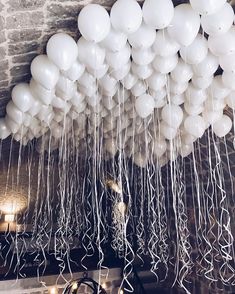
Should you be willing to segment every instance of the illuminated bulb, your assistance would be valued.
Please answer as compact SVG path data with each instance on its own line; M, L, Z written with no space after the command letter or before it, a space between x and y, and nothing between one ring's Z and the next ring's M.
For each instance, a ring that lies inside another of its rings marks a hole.
M54 287L50 289L50 294L58 294L58 291L56 287Z
M76 282L74 284L73 282L72 289L73 290L77 290L78 288L78 286Z
M14 222L15 215L13 214L6 214L4 218L5 220L5 222L9 223Z
M18 213L27 207L27 198L23 195L16 191L10 191L12 192L5 194L7 195L0 195L0 210L7 215L13 214L17 214Z
M103 289L107 289L107 285L104 281L104 283L101 284L103 285L101 285Z
M120 294L124 294L124 291L121 289L119 293Z

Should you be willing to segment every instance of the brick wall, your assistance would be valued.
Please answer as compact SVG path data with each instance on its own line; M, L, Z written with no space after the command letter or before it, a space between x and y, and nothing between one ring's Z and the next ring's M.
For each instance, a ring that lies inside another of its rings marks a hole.
M56 287L58 294L62 294L65 285L65 281L62 278L58 279L58 276L47 276L39 279L40 281L36 278L25 279L4 281L0 281L0 294L50 294L52 288ZM116 268L114 269L110 269L107 279L104 276L101 280L101 284L105 283L106 287L105 288L107 294L118 294L119 287L121 283L121 274L120 269ZM88 273L88 277L92 278L98 282L99 278L99 271L93 271ZM84 294L90 293L88 286L81 286L79 289L79 293ZM74 273L72 279L77 279L82 277L83 273ZM71 280L71 275L63 275L66 280ZM107 272L102 271L103 277ZM45 286L41 285L45 282Z

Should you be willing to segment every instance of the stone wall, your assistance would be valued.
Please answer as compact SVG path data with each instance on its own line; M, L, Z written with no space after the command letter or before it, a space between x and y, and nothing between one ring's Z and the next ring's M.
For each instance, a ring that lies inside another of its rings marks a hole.
M47 277L40 278L40 282L37 278L22 279L15 281L16 280L2 281L0 283L0 294L58 294L62 294L64 288L66 283L62 278L58 279L58 276L45 276ZM114 269L110 269L106 280L105 276L107 273L107 271L102 271L102 275L103 277L100 284L105 288L107 294L118 294L120 283L121 285L121 273L120 269L116 268ZM70 275L63 275L64 278L68 280L81 278L84 273L74 273L72 279ZM88 277L92 278L98 282L99 278L99 271L88 272ZM88 286L83 286L81 285L79 289L79 293L84 294L90 294ZM52 291L55 289L57 291Z

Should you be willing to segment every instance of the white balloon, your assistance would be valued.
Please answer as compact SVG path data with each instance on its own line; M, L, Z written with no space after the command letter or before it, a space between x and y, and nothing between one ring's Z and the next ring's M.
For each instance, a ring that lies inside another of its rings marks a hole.
M104 63L100 66L100 67L96 69L88 67L87 68L87 72L94 76L96 79L100 79L108 72L109 66L108 64Z
M167 146L166 139L165 141L164 137L160 136L154 140L153 145L153 151L154 155L158 157L159 158L166 152Z
M172 103L176 105L182 105L185 101L185 95L183 94L177 94L170 97L171 104Z
M20 83L14 87L12 91L12 99L14 103L17 107L19 109L23 112L24 112L28 111L31 107L34 101L34 97L33 97L28 84L26 83Z
M78 113L80 113L84 112L87 106L87 105L86 101L83 100L79 105L74 106L74 110ZM90 101L95 98L93 97L88 97L85 99L90 103L87 103L91 106L92 106L95 104L95 105L99 102L93 103ZM95 97L96 99L96 96Z
M49 105L51 102L55 94L55 89L49 90L43 87L39 84L32 78L29 85L31 93L32 93L35 98L35 100L40 100L38 101L44 104Z
M96 83L95 77L91 74L86 71L85 71L81 77L78 82L78 84L83 86L87 88L90 88L88 87Z
M225 3L222 8L215 13L210 15L206 15L201 17L201 24L204 31L209 35L217 35L225 33L230 29L233 23L234 19L234 14L232 6L228 3Z
M232 91L226 98L226 102L228 106L234 110L235 110L235 91Z
M218 58L209 52L208 52L207 56L198 64L193 65L193 72L198 76L211 76L215 73L218 68L219 65Z
M56 95L57 95L61 98L65 100L70 100L75 92L76 91L76 87L75 83L71 81L71 80L67 78L62 75L60 75L59 79L56 85Z
M121 50L117 52L107 51L106 54L106 61L108 65L114 69L119 69L127 63L128 63L129 60L131 55L131 49L129 44L125 44L127 45L121 49Z
M154 97L154 100L155 104L154 108L159 109L163 108L167 103L167 101L166 97L160 98Z
M93 107L97 106L101 100L102 99L100 95L98 94L95 95L86 97L86 100L89 105ZM85 107L84 108L85 110Z
M214 111L223 110L225 108L226 104L224 103L224 99L214 99L213 95L212 97L208 97L210 98L206 100L205 104L205 108L210 111Z
M184 108L186 112L188 115L193 116L201 114L203 112L204 108L203 104L198 104L194 105L187 102L184 103Z
M181 45L186 46L188 46L193 42L197 35L200 27L200 17L197 12L195 12L192 8L190 4L181 4L175 7L175 11L173 19L171 23L168 27L167 29L169 34L175 41Z
M143 95L138 97L135 102L135 107L136 111L141 118L145 118L149 116L152 112L153 114L154 107L155 105L153 97L147 94L145 94Z
M78 52L78 59L87 66L93 69L99 69L103 64L105 57L105 49L100 47L99 45L93 42L87 41L82 37L78 40L77 44Z
M230 54L234 54L235 52L235 26L233 26L225 33L221 34L217 36L212 36L210 35L208 39L208 44L209 48L214 55L216 56L220 56Z
M182 46L180 50L180 54L182 58L186 63L193 64L198 64L203 61L203 59L207 56L208 50L208 46L206 38L204 37L200 34L198 34L192 43L188 46Z
M178 55L177 54L173 55L164 57L160 56L156 56L152 64L155 70L158 71L163 74L167 74L174 70L178 62Z
M207 89L211 84L213 80L214 76L198 76L194 75L192 79L192 83L194 87L201 89Z
M148 78L152 75L153 71L153 70L152 66L148 64L146 65L138 65L133 62L132 63L132 72L140 79L144 79L144 80Z
M168 104L164 106L161 113L161 116L163 120L164 121L170 126L177 128L179 127L183 119L183 112L180 106L179 106L172 104Z
M231 72L224 71L222 75L222 80L225 87L232 90L235 90L235 72L229 71Z
M196 88L190 83L188 89L186 91L186 98L189 103L193 105L196 105L201 104L207 99L207 95L206 91L202 89Z
M193 76L193 72L191 66L183 61L184 60L180 59L179 60L176 66L172 72L171 73L171 78L176 82L181 83L185 83L189 81L192 77Z
M115 30L111 27L109 34L107 36L100 44L102 46L106 49L110 51L117 52L124 48L127 42L127 38L126 34L123 33Z
M159 125L160 132L167 140L171 140L175 138L177 134L177 128L172 127L168 125L165 121L161 121L160 126Z
M138 80L134 85L131 90L132 95L136 97L143 95L146 91L147 90L147 86L145 82L141 80Z
M231 90L228 89L224 84L222 80L222 79L221 75L217 75L219 76L215 76L211 84L210 89L210 93L213 98L219 99L223 99L228 95Z
M56 108L59 109L64 109L66 106L66 101L63 99L55 95L51 102L51 105Z
M208 1L202 0L190 0L190 3L195 10L202 15L208 15L213 14L220 10L226 1L227 0L206 0Z
M37 82L45 88L49 90L53 89L55 86L59 78L59 70L57 66L46 56L48 55L38 55L38 56L34 58L31 64L31 68L30 68L32 76L36 82Z
M108 91L114 90L112 89L116 87L117 87L117 83L116 79L115 79L111 76L108 74L106 74L103 78L99 80L99 84L101 88L102 89Z
M187 81L185 82L177 82L170 78L169 86L170 88L170 92L175 95L180 95L184 93L188 87L188 83Z
M110 20L109 15L105 8L103 6L96 4L89 4L84 7L83 7L78 16L78 27L82 35L86 40L95 42L99 42L103 40L108 34L110 30Z
M179 51L180 47L180 45L172 38L171 38L166 30L159 30L157 32L155 41L152 47L153 50L156 54L164 57L165 56L170 56L174 55Z
M115 155L117 151L117 142L112 138L108 139L106 139L104 145L105 149L112 155L115 156Z
M42 103L38 100L36 99L34 99L33 104L32 103L31 107L28 111L28 112L32 117L36 116L39 112L41 108Z
M206 126L205 122L201 116L200 115L197 115L193 116L189 116L185 119L184 123L184 127L187 132L192 135L198 138L202 137L206 128Z
M209 125L213 124L220 119L223 115L223 110L212 111L208 110L204 110L202 113L202 116L206 123Z
M24 113L17 108L13 102L14 101L10 101L10 103L9 101L6 107L6 111L9 117L15 122L20 125L23 123Z
M111 9L110 15L111 21L112 26L118 31L122 32L126 34L130 34L133 33L138 30L142 22L142 11L140 5L134 0L117 0L114 4Z
M147 25L143 22L137 31L133 33L128 35L128 40L131 46L137 49L139 49L148 48L152 46L154 42L156 37L156 33L155 29L152 28Z
M232 120L226 115L224 115L220 118L222 119L217 120L212 126L212 128L215 134L219 137L223 137L229 133L232 128Z
M7 125L6 124L5 120L4 118L0 118L0 139L3 140L7 138L10 134L11 133Z
M122 81L121 81L124 87L128 90L130 90L132 87L133 89L133 87L138 80L139 79L135 76L137 75L135 75L130 72L129 72Z
M146 24L150 27L156 29L161 29L165 28L169 25L173 18L174 14L174 8L173 4L171 0L159 0L157 1L153 0L145 0L143 6L143 17Z
M152 62L155 56L154 52L150 49L152 48L142 49L136 49L132 48L132 57L134 62L139 65L146 65Z
M49 39L49 40L46 47L46 50L48 57L59 69L64 70L68 70L72 65L74 63L78 56L78 52L76 43L72 37L67 34L63 33L58 33L54 35Z
M92 97L94 94L95 96L98 91L98 88L96 83L92 83L94 84L89 85L89 87L84 86L82 85L78 85L78 91L79 91L83 94L89 97Z
M116 105L117 105L115 99L114 101L113 97L111 97L103 96L102 101L104 107L109 110L113 109Z
M146 154L143 154L139 152L137 153L135 153L134 156L134 162L137 166L141 168L145 168L148 162L148 158L147 160Z
M70 68L66 71L62 71L62 74L66 77L72 81L76 81L81 77L85 70L85 68L84 64L80 63L77 59Z
M193 149L193 144L185 144L181 145L181 146L179 150L180 155L184 158L185 157L186 157L192 153Z
M155 91L157 91L163 88L166 84L167 83L167 79L166 75L164 75L160 73L155 72L155 73L150 76L147 80L148 87Z
M184 128L181 136L181 142L186 145L192 145L197 139L196 137L192 135L185 131L185 130Z
M164 100L162 99L166 98L167 93L165 87L162 87L162 88L156 91L151 89L150 87L149 89L149 93L154 99L156 104L158 100ZM162 108L166 103L164 105L159 108ZM156 108L156 106L154 107ZM160 107L157 107L158 108Z
M10 132L14 134L17 133L21 126L18 124L7 115L6 115L4 119L5 121L5 123Z
M219 59L219 63L221 67L224 71L235 71L235 52L234 54L224 55L220 56Z
M122 68L116 69L110 68L109 73L110 71L110 75L114 77L117 81L119 81L125 78L130 71L131 65L131 61L128 61L128 62L121 67Z

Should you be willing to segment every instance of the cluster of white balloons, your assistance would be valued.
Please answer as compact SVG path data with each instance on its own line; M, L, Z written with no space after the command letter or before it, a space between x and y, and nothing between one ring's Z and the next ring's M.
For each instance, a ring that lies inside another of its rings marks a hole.
M69 35L62 33L55 34L48 41L45 55L39 55L32 61L31 68L32 80L28 83L21 83L15 86L12 92L12 99L7 106L7 114L5 118L0 119L0 138L4 139L12 134L15 139L25 144L34 138L38 138L47 133L56 141L72 130L79 139L89 134L93 134L101 125L106 148L113 156L119 147L114 135L125 131L128 151L128 138L138 137L144 145L150 144L157 158L162 158L169 150L173 138L180 138L180 155L187 156L193 149L193 142L202 136L210 125L218 137L224 137L232 128L232 120L222 112L227 105L235 110L235 32L233 7L224 0L190 0L190 3L173 6L172 0L145 0L142 9L136 0L117 0L111 9L110 15L101 5L89 4L80 11L78 18L78 27L82 36L77 43ZM146 164L146 156L139 152L133 156L137 164L142 165ZM146 137L146 120L152 120L148 127L150 133L157 128L157 136ZM222 75L215 75L219 65L223 71ZM87 118L90 122L88 128L86 122Z

